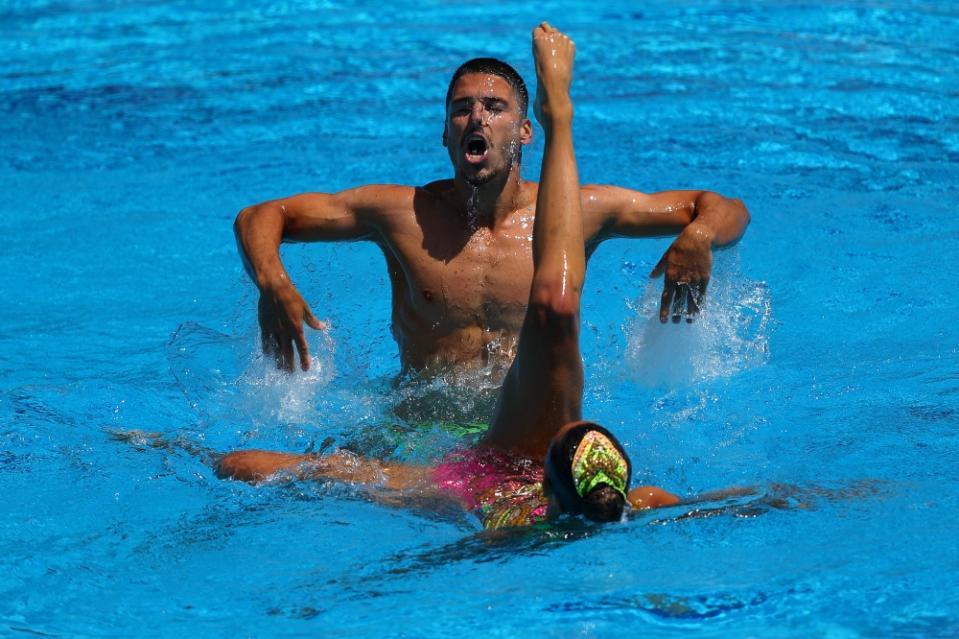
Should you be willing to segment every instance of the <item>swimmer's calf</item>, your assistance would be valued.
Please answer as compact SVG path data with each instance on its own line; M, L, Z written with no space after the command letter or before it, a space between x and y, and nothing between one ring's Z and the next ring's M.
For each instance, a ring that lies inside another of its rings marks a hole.
M261 450L244 450L229 453L220 458L213 466L217 476L222 479L234 479L256 484L277 478L300 479L330 479L352 484L360 484L398 490L416 487L428 481L429 473L421 467L387 463L363 458L347 451L341 450L324 455L287 453Z

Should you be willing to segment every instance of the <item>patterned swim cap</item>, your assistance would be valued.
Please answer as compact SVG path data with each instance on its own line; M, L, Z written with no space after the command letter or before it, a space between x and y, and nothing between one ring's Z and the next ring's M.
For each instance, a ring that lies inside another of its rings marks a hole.
M608 485L625 498L629 475L628 464L618 448L599 430L590 430L583 437L574 455L571 466L571 473L577 494L584 499L597 485L604 484Z

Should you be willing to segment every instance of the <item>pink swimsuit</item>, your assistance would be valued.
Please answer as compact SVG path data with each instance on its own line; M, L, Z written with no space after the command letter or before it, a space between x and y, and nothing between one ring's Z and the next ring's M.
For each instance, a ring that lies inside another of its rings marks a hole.
M438 488L450 493L461 500L467 508L477 512L487 529L534 524L545 520L547 516L547 499L543 493L541 480L543 473L542 464L531 459L512 455L494 448L479 446L455 451L446 456L433 472L433 480Z

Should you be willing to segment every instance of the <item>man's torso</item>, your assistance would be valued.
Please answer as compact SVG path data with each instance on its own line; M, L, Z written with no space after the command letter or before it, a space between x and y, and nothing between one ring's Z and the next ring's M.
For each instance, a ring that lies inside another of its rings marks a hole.
M440 181L417 189L394 186L387 213L377 216L378 241L386 257L392 287L393 334L399 346L404 367L419 370L441 369L454 364L457 368L489 365L503 373L512 360L517 337L525 315L533 272L532 239L537 184L524 181L515 207L492 226L477 224L465 211L456 209L447 196L452 186L451 181Z

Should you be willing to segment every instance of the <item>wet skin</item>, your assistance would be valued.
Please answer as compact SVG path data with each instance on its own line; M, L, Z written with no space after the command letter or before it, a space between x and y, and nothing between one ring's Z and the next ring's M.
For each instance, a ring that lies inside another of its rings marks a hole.
M455 177L421 186L368 185L334 194L309 193L248 207L239 213L235 225L238 245L248 271L260 290L259 319L264 349L275 356L279 366L291 370L298 359L304 370L310 365L304 327L323 328L287 274L280 259L279 246L282 241L373 241L385 253L392 290L392 328L404 370L434 372L493 364L503 373L515 354L516 339L523 321L532 276L531 241L538 184L520 179L519 150L533 139L532 123L520 113L516 95L505 80L496 75L466 74L456 82L441 135L450 157ZM585 250L588 257L602 241L615 237L651 237L679 234L652 274L665 276L660 321L691 319L708 284L713 247L734 243L744 231L750 217L741 202L705 191L671 191L649 194L613 186L587 185L580 188Z
M531 249L532 267L526 287L526 302L514 360L501 390L494 420L479 445L540 460L551 446L560 446L569 430L580 427L583 369L579 346L581 290L585 274L585 224L572 136L573 107L569 94L575 50L573 41L544 22L533 31L533 49L537 75L536 116L546 133L542 174L543 183L535 202L536 217ZM218 476L258 482L282 471L299 478L327 478L397 490L434 490L431 468L364 459L340 451L324 457L254 450L229 453L217 463ZM498 178L495 170L487 170L503 160L493 152L500 139L493 130L483 134L488 145L476 144L468 127L452 157L465 151L466 170L462 172L473 181L491 181ZM679 503L678 497L659 488L645 485L630 492L628 498L634 508L652 508ZM577 510L561 492L554 493L549 486L561 483L552 464L545 463L544 486L551 514ZM529 185L518 184L517 194L529 193Z

